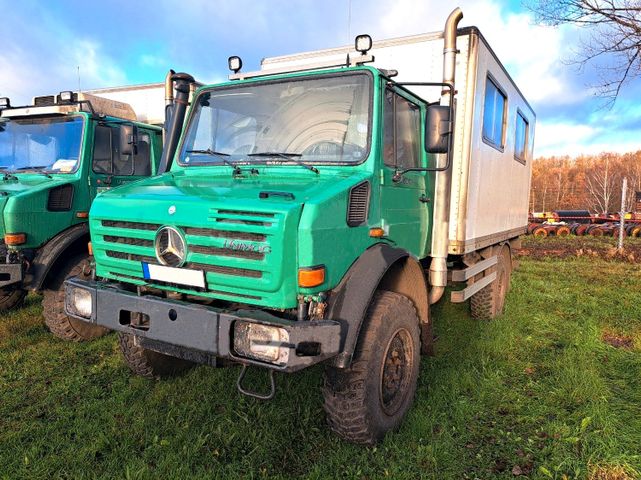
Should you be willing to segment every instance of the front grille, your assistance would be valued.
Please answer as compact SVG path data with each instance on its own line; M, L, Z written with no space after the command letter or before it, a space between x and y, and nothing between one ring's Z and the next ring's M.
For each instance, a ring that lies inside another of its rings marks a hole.
M143 279L140 263L159 264L155 250L155 234L164 224L137 221L101 220L92 233L95 237L94 248L98 252L102 247L103 255L113 260L106 266L109 276L124 279L130 276L151 286L210 295L260 301L264 298L261 292L269 291L275 277L270 269L280 266L282 254L274 242L280 238L280 224L285 218L283 214L210 208L207 219L210 225L191 226L178 224L174 227L185 234L188 256L184 268L205 271L207 283L206 290Z
M55 212L69 211L72 207L72 203L74 190L73 185L69 184L58 186L49 190L48 202L47 207L48 211Z

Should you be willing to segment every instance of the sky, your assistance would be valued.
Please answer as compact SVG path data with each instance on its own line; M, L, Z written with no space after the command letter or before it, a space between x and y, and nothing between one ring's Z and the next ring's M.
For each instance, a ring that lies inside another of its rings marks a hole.
M571 63L586 32L570 25L558 28L535 26L533 15L519 0L461 0L457 2L438 0L212 0L153 1L107 0L92 2L82 0L0 0L3 21L0 30L0 96L10 96L13 105L28 103L33 96L71 90L156 82L161 82L169 68L190 73L205 84L223 81L228 76L227 59L230 55L241 55L245 71L258 70L261 58L352 44L354 35L367 32L376 40L441 30L450 11L459 5L465 14L460 26L478 26L536 112L535 156L595 154L602 152L625 152L641 150L641 81L629 83L612 108L606 108L591 86L597 81L594 69L580 71Z

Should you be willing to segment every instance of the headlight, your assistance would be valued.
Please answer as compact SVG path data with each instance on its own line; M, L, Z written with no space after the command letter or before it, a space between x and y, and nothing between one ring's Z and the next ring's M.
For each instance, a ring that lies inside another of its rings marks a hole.
M67 301L68 306L72 312L84 318L91 318L92 315L93 303L91 292L80 288L73 288L69 294Z
M237 354L244 357L279 365L283 365L287 364L289 356L289 335L286 329L277 327L264 325L245 321L236 321L234 325L234 349Z

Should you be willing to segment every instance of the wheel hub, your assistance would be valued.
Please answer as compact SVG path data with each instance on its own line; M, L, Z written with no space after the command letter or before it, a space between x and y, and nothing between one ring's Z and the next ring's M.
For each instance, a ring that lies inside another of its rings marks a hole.
M404 399L409 384L412 354L411 349L411 338L408 332L404 330L399 330L392 338L388 345L386 353L383 361L383 366L381 382L381 403L385 412L391 415L397 411Z

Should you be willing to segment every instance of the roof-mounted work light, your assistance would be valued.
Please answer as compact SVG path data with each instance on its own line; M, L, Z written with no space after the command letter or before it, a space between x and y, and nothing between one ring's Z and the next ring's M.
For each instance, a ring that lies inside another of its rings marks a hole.
M366 34L362 34L355 37L355 49L363 55L365 55L372 47L372 40L371 36Z
M235 73L237 73L241 70L242 66L242 59L238 56L230 56L228 59L228 63L229 69Z
M10 108L10 99L7 97L0 97L0 109L5 109Z
M73 92L71 91L61 91L59 94L59 98L61 102L72 102L73 100Z

